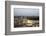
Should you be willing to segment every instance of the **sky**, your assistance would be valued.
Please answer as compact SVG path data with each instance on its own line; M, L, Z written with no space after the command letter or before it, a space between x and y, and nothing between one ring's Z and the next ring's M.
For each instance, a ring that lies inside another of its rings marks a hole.
M36 8L32 9L34 8L14 8L14 16L39 16L39 9L34 9Z

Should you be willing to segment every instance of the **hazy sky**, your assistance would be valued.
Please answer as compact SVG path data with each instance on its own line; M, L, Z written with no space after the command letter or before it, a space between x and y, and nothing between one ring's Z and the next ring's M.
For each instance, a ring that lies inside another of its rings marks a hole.
M35 9L29 8L15 8L14 11L14 16L39 16L39 9Z

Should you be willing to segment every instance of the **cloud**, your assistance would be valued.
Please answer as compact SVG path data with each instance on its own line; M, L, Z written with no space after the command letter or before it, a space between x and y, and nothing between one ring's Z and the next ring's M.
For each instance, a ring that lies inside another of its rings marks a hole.
M14 16L39 16L39 9L35 9L29 8L15 8L14 11Z

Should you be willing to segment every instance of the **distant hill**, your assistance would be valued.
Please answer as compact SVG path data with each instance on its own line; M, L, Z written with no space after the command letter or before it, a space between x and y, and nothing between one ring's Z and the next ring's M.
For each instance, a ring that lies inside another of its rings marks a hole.
M25 18L31 20L39 20L39 16L14 16L14 19L18 18L19 19L24 19Z

